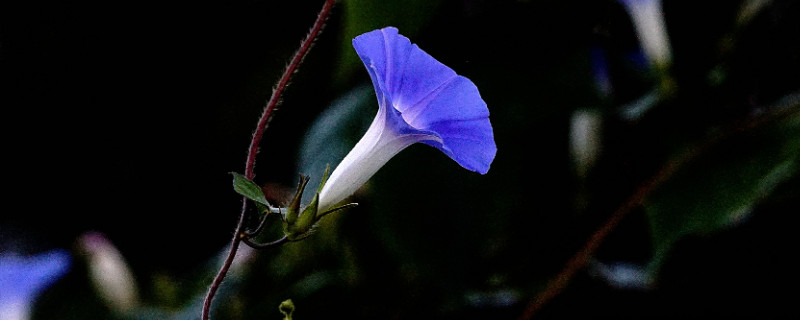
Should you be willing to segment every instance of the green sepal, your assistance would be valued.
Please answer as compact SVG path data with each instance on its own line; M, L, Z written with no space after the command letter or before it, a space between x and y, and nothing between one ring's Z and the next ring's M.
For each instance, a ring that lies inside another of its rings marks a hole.
M358 205L357 203L348 203L325 211L321 213L318 213L317 218L320 219L325 216L332 213L349 208L354 207Z
M287 208L285 218L285 224L292 226L296 224L298 219L300 215L300 207L302 195L305 188L309 180L309 177L301 175L298 185L296 193L294 197Z
M289 241L298 241L310 236L313 232L317 223L325 216L331 213L357 205L353 203L337 207L323 212L319 212L319 195L329 175L329 165L325 171L312 201L300 211L300 202L305 188L309 180L309 177L301 175L301 179L294 197L291 203L287 208L287 212L284 218L284 233Z
M326 167L321 180L320 185L319 185L316 193L317 193L318 196L321 192L329 177L330 169L330 165L326 163Z
M296 230L300 232L289 236L289 240L293 241L302 239L308 236L312 232L317 221L319 220L317 216L319 194L317 193L311 203L305 207L300 216L298 221L296 225ZM291 238L294 236L296 239Z

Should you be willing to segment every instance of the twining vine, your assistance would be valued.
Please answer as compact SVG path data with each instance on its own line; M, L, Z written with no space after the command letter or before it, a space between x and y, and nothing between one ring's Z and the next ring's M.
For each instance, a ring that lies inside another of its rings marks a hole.
M332 0L326 0L321 9L311 29L290 61L275 87L258 122L250 143L246 160L244 175L246 179L252 180L254 176L254 171L259 145L281 99L282 95L290 82L291 78L305 58L312 46L315 40L321 33L336 1ZM210 310L214 298L233 262L239 247L242 242L257 248L265 248L279 245L285 242L285 237L274 242L260 245L252 242L250 238L259 232L247 232L245 224L248 219L247 199L244 198L239 218L227 256L210 286L204 301L202 311L202 320L208 320L210 316ZM260 231L264 221L256 230Z

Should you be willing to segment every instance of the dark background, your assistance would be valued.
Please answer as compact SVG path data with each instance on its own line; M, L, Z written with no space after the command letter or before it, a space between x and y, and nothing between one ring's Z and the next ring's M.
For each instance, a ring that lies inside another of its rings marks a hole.
M255 181L277 192L293 189L301 171L297 155L315 118L339 97L355 97L366 111L351 116L368 122L378 103L351 90L370 81L349 45L352 36L391 24L433 56L476 83L492 114L498 153L489 175L469 173L431 148L415 146L395 157L356 198L362 205L333 218L311 239L259 254L236 291L222 298L220 317L279 318L277 304L292 297L298 306L297 319L336 315L354 318L516 318L530 300L609 215L666 161L677 147L701 139L708 131L748 117L800 88L800 8L794 1L771 1L747 26L737 25L736 18L743 1L665 2L664 10L674 57L670 75L680 89L677 98L659 105L637 122L619 118L619 107L647 93L658 81L636 58L638 43L625 10L615 1L448 1L388 1L378 4L345 0L336 7L325 30L291 84L261 146ZM147 306L177 311L191 303L209 280L208 261L229 243L242 201L232 190L230 171L242 172L250 135L275 82L313 21L322 1L250 1L157 2L45 1L0 4L0 99L6 207L0 215L0 250L33 253L52 248L73 248L76 237L88 231L101 231L118 247L134 270ZM794 260L798 180L795 175L755 207L744 224L687 235L676 243L650 290L618 290L581 271L571 285L539 314L543 317L593 316L798 315L791 295L798 281ZM646 209L637 208L615 229L596 254L597 260L648 263L653 251ZM578 109L596 110L603 118L602 156L588 177L576 176L569 150L569 117ZM85 312L69 312L70 293L91 293L79 263L41 304L67 318L92 318L107 311L99 302ZM614 91L610 96L599 95L592 77L591 49L605 50ZM721 85L709 85L708 75L722 64L727 72ZM174 296L157 295L157 280L180 288ZM337 138L355 143L358 135Z

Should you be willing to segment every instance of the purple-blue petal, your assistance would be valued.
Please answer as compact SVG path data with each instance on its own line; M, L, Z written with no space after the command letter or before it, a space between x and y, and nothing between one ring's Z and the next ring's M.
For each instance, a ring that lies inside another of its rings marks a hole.
M653 1L655 0L620 0L621 3L626 6L639 5L647 4L648 3Z
M477 87L468 79L462 76L457 76L446 83L441 85L437 90L417 103L413 108L408 108L404 111L401 110L404 119L411 125L417 128L424 129L431 127L435 123L440 122L453 121L483 119L487 120L485 124L490 126L488 122L489 112L485 102L480 97Z
M70 262L70 254L64 250L57 249L52 251L33 256L26 257L7 253L0 255L0 288L2 288L2 292L0 292L0 303L15 299L20 299L26 301L33 299L39 293L48 287L52 284L69 270Z
M488 109L481 97L476 86L467 78L459 75L398 33L396 28L388 27L358 36L353 41L353 46L367 68L373 82L381 108L390 107L392 112L388 112L390 121L397 132L431 134L439 137L441 141L422 141L439 149L467 169L485 174L494 158L496 150ZM396 119L398 115L403 119Z
M407 72L404 73L397 90L393 91L393 100L395 108L404 113L420 107L425 107L420 105L442 90L444 86L455 79L457 75L453 70L438 61L415 45L413 44L409 58L406 62L406 68Z
M443 139L443 146L438 145L437 141L424 141L422 142L438 148L466 169L483 174L487 173L497 151L493 138L492 128L486 119L469 120L442 122L437 123L431 130L436 132Z
M392 92L398 89L401 82L400 77L404 74L405 61L407 61L412 46L410 42L406 37L397 37L397 30L393 28L386 28L361 35L353 40L353 45L357 52L369 71L377 92L379 95L384 96L389 100L393 100Z

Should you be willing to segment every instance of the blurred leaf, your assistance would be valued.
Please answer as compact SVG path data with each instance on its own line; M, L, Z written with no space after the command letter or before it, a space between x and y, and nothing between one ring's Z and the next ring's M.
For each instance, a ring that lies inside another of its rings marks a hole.
M336 167L367 129L371 120L377 112L377 102L371 85L363 85L346 92L329 106L313 123L306 134L301 144L298 165L299 172L310 176L310 185L319 185L323 173L328 165L332 168ZM309 192L304 195L303 203L309 203L314 193Z
M441 0L411 0L389 1L355 0L342 1L343 31L343 39L338 66L336 83L342 83L344 79L348 79L355 70L362 68L361 63L352 47L351 40L361 34L377 29L389 26L397 27L402 34L412 39L421 30L434 14L439 6Z
M645 207L650 221L654 253L648 269L657 274L674 243L685 235L710 233L742 222L758 202L768 196L775 187L797 173L800 150L800 113L796 112L791 116L781 119L769 128L762 128L739 134L734 138L701 151L699 155L659 188L647 201Z

